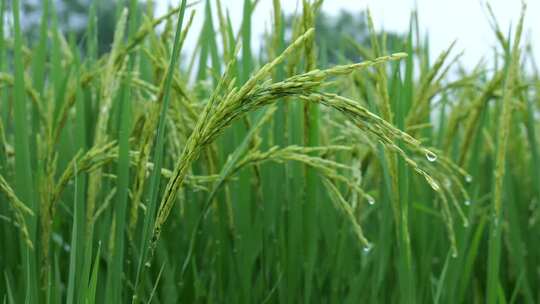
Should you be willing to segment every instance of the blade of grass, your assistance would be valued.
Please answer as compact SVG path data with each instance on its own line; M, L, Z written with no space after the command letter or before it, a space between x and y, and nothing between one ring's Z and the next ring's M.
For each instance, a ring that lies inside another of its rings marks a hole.
M318 230L316 226L316 218L321 195L319 191L321 184L315 171L305 165L304 172L306 181L304 190L305 192L303 206L304 223L303 230L305 247L304 250L305 261L304 296L304 303L310 303L311 301L315 262L317 254L317 248ZM304 119L304 133L303 140L304 146L319 146L319 105L315 104L306 103L303 105ZM304 46L306 63L305 73L315 69L317 62L315 44L315 37L307 39ZM311 1L303 0L303 22L304 32L315 26L316 11L314 5Z
M87 304L96 303L97 287L98 280L99 274L100 263L101 251L101 243L99 243L98 246L94 262L93 263L93 268L91 276L89 282L88 288L85 289L85 302L83 302Z
M127 76L121 85L118 99L121 103L119 107L120 113L120 127L118 135L119 146L117 176L118 176L116 197L116 201L114 212L114 221L115 225L114 236L114 251L111 258L111 270L108 274L108 301L115 303L121 302L122 296L122 291L125 255L125 237L128 196L130 181L130 139L132 120L132 96L130 79L132 78L136 53L133 53L129 58L127 70ZM137 1L129 0L128 39L133 39L136 32L137 24L136 14L137 12Z
M31 170L31 155L29 149L29 136L28 123L31 119L27 106L25 94L24 64L22 51L23 39L20 22L20 0L14 0L12 4L14 31L14 68L15 72L13 97L14 97L15 146L15 175L16 195L36 214L38 213L37 206L34 199L34 185ZM37 261L32 250L22 242L21 246L23 266L23 271L25 275L25 302L32 303L38 299ZM27 216L27 220L30 239L35 244L37 220L36 217Z
M449 263L450 258L452 254L450 251L447 255L443 268L443 269L437 283L437 288L435 293L435 297L433 303L437 304L440 303L441 295L443 291L444 287L444 283L446 279L446 275Z
M72 303L80 302L84 293L82 291L86 283L85 277L80 275L84 273L82 270L85 259L84 255L85 253L84 245L86 244L85 237L85 213L86 205L85 201L86 193L86 174L79 172L75 162L73 162L74 168L75 188L73 210L73 223L70 258L68 283L67 302ZM77 119L75 125L75 145L79 151L86 151L86 114L83 96L81 90L77 89L76 108ZM79 64L78 58L76 63Z
M139 302L137 294L143 268L147 261L147 258L152 256L152 252L148 257L149 251L151 227L154 225L155 218L154 218L158 203L158 197L164 147L164 140L166 115L169 105L171 84L180 51L179 46L181 30L186 7L187 0L182 0L181 8L178 14L178 19L171 58L165 80L163 84L163 98L157 132L153 158L154 168L151 173L147 195L147 200L148 204L141 237L140 254L135 282L135 293L133 296L133 302Z
M84 243L83 247L84 251L83 255L84 259L81 272L81 278L80 283L81 289L87 286L90 275L92 262L93 242L93 237L94 233L88 219L89 215L87 197L88 175L81 177L84 181L84 203L86 211ZM83 136L78 146L84 150L88 149L88 139L89 133L86 127L89 120L93 122L91 113L93 108L92 104L95 94L96 88L91 87L83 92L83 99L77 99L76 107L79 117L79 125L78 135ZM87 40L86 48L87 54L87 65L93 65L97 59L98 45L97 28L96 3L99 1L94 1L90 4L88 26L86 34ZM81 292L80 295L87 297L86 293Z
M403 159L399 158L397 161L397 187L398 191L397 198L400 211L400 220L396 223L399 225L398 232L400 256L400 281L401 290L404 302L412 304L416 302L415 295L416 288L415 283L412 252L409 229L409 224L410 212L409 207L410 203L409 198L409 171ZM397 89L393 91L396 95L394 104L397 111L395 115L396 119L396 126L404 131L405 130L406 112L405 106L409 103L406 101L407 95L402 95L402 92L410 92L410 88L404 89L401 81L399 69L399 63L395 63L396 69L397 79L395 79L395 85ZM396 160L394 156L391 160L394 164ZM405 148L403 144L399 143L399 147Z

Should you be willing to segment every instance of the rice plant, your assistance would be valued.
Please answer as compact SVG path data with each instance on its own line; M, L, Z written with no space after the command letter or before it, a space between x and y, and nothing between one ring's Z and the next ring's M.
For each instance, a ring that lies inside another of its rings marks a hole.
M304 0L288 24L279 0L273 0L272 22L259 53L252 50L252 16L260 1L245 0L240 28L236 30L221 0L188 2L184 0L161 16L155 14L152 2L141 3L136 0L116 1L114 39L106 53L99 50L99 12L111 8L93 0L82 36L59 26L56 1L43 0L39 25L32 35L22 29L21 0L0 0L0 299L5 303L495 303L536 303L540 300L539 247L540 160L538 146L539 76L531 49L522 36L526 5L514 30L501 29L492 13L488 19L498 43L490 60L466 69L452 43L435 59L430 58L428 40L421 37L417 15L412 13L409 30L398 42L399 51L390 50L386 33L378 31L368 10L365 15L370 38L367 46L346 36L347 49L355 49L361 61L351 62L334 49L338 62L329 62L325 52L330 46L318 37L317 19L323 1ZM198 37L196 48L186 50L185 42L189 35ZM192 27L195 17L203 20L202 30Z

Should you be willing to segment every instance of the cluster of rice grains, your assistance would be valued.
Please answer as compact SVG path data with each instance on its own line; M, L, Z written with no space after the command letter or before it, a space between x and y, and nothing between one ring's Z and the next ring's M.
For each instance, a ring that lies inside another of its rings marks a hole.
M150 1L145 8L134 0L117 5L117 21L111 50L98 56L99 5L92 3L83 40L60 30L52 1L44 0L38 39L26 47L20 25L20 2L13 0L12 28L0 21L0 223L2 248L0 290L6 303L49 301L53 303L135 302L309 302L319 298L324 302L418 302L462 301L469 296L495 303L507 286L519 285L512 296L532 304L534 279L525 272L528 264L523 248L507 259L521 270L519 278L501 278L500 270L505 211L516 226L526 205L504 206L503 201L513 195L504 179L540 165L537 147L534 93L522 74L520 39L523 26L523 15L511 44L492 17L492 25L502 49L502 67L499 56L490 70L480 65L471 71L458 70L458 77L449 77L461 54L450 60L454 43L430 64L427 42L419 38L418 21L413 13L409 33L401 39L400 52L387 55L387 35L376 32L369 10L366 15L367 46L343 39L362 55L361 63L329 63L322 54L329 46L317 44L317 17L323 1L302 1L302 10L293 16L288 33L279 0L275 0L272 31L267 35L258 61L251 51L251 17L259 2L245 0L243 22L237 33L219 0L201 4L184 1L161 17L153 17ZM205 19L197 47L190 54L181 51L196 17ZM539 199L538 173L526 178L522 200ZM477 258L486 221L490 226L487 270ZM513 162L523 165L508 174L507 151L526 156ZM525 238L517 231L510 231L508 242L519 247ZM8 13L5 0L0 0L0 20ZM527 136L511 136L523 122ZM469 291L469 282L482 283ZM385 294L386 288L395 289L396 294Z

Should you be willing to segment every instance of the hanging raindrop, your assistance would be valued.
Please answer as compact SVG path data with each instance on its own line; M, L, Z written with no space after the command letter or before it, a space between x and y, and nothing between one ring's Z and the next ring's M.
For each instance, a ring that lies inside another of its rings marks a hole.
M433 162L435 162L437 159L437 155L434 153L428 150L425 150L425 155L428 161Z
M464 204L467 206L470 206L471 205L471 201L469 200L465 200Z
M465 180L467 183L471 183L473 179L474 178L470 175L466 175L468 176L465 176Z
M446 188L450 188L452 185L452 184L451 180L447 178L447 179L444 180L444 185Z
M373 197L369 196L367 196L367 200L369 205L374 205L376 201L375 200Z
M367 254L372 250L373 246L371 243L369 243L363 247L363 251L366 255Z

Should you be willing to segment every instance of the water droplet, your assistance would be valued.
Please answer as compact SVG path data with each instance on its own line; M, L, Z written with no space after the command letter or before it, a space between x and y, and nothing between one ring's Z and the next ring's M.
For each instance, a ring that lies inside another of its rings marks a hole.
M149 268L151 267L151 263L150 262L146 262L145 265L148 269Z
M470 206L471 205L471 201L469 200L465 200L464 204L467 206Z
M371 243L368 243L367 245L363 247L363 251L366 255L367 254L372 250L373 246Z
M458 252L456 251L455 250L452 254L452 258L458 258Z
M468 176L465 176L465 180L467 183L471 183L473 179L474 178L470 175L466 175Z
M470 227L469 226L469 221L467 220L466 219L463 223L463 227L466 228Z
M374 205L376 201L375 200L373 197L369 196L367 196L368 203L371 205Z
M437 155L434 153L428 150L425 150L425 155L428 161L433 162L435 162L437 159Z
M452 183L450 179L445 179L444 181L444 185L446 188L450 188L452 185Z

